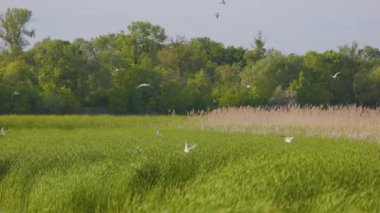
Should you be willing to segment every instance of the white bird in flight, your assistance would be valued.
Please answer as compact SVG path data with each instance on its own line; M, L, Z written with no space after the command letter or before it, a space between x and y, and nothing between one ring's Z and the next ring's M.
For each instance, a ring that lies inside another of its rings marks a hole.
M194 144L190 147L189 148L187 142L185 142L185 146L184 151L185 153L189 153L190 151L191 150L193 149L198 145Z
M142 87L151 87L152 89L152 86L146 83L143 83L139 85L135 88L138 89Z
M294 138L295 137L291 137L288 136L284 137L285 142L287 143L291 143Z
M7 133L4 129L3 126L0 131L0 135L4 137L5 135L6 137Z
M337 76L342 72L338 72L336 73L331 77L335 79L336 77L337 79Z

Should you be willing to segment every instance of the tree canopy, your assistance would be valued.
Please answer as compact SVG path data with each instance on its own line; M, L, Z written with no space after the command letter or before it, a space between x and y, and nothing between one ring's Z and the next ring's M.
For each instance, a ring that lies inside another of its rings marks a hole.
M0 15L0 38L5 42L6 46L10 48L10 52L15 55L19 55L24 47L29 44L25 37L25 36L29 37L33 37L36 31L32 30L28 30L26 24L31 21L32 13L30 10L22 8L9 8L6 12Z
M321 53L310 51L303 55L290 54L286 55L277 50L265 48L265 42L261 32L255 37L251 48L226 46L207 37L187 39L180 37L170 40L161 26L141 21L133 22L123 31L102 35L88 41L80 38L71 42L57 39L45 38L26 51L23 49L28 43L26 38L34 36L35 31L26 28L32 17L32 12L27 9L12 8L0 15L0 39L5 45L0 50L0 113L121 113L125 114L164 113L172 112L185 113L194 110L205 110L221 107L255 105L285 105L289 104L310 105L347 105L352 104L375 107L380 105L380 49L366 45L362 48L355 42L338 47L336 51L332 50ZM136 87L143 83L151 85L150 87Z

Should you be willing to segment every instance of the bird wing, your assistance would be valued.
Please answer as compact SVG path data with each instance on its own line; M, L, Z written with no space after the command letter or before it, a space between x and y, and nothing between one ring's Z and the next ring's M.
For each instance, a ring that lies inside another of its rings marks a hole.
M139 85L135 88L137 89L143 87L152 87L148 84L144 83Z
M285 142L289 143L292 142L292 141L294 137L285 137L284 140L285 138Z
M5 131L2 127L0 134L3 136L7 135L7 131Z
M342 72L338 72L334 74L333 77L335 78Z

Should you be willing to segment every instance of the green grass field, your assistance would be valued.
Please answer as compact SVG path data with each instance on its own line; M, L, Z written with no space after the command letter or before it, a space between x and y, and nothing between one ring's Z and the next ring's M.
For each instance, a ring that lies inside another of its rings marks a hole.
M347 139L330 139L297 135L291 144L284 143L281 137L274 135L257 135L247 132L237 132L219 131L214 128L205 128L194 119L180 116L42 116L0 116L0 125L8 129L8 135L0 139L0 211L10 212L180 212L358 212L380 212L380 144L373 142L360 142ZM186 139L189 144L198 144L196 148L189 153L183 151ZM155 135L158 128L163 136Z

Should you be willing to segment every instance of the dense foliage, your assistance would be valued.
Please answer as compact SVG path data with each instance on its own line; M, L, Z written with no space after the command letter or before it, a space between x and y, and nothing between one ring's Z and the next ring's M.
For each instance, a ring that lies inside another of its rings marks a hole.
M125 31L99 36L89 41L78 38L72 42L48 38L44 39L26 51L27 37L34 36L34 30L27 30L27 25L32 15L31 10L14 8L8 10L0 16L0 39L5 44L0 52L0 113L166 113L170 110L179 113L184 113L191 110L203 110L219 107L269 104L273 105L295 103L302 105L339 105L354 104L377 107L380 103L380 49L368 46L361 48L354 42L350 45L339 47L337 51L328 51L321 53L311 51L303 55L290 54L286 55L276 50L267 50L260 32L254 39L252 48L246 49L241 47L225 46L206 37L187 40L182 38L169 39L162 27L141 21L131 23ZM149 83L151 87L135 88L142 83ZM331 77L338 72L337 78Z

